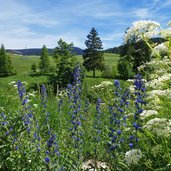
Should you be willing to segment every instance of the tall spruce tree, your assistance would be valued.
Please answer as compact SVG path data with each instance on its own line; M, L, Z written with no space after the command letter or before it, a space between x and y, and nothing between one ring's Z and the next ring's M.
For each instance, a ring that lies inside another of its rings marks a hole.
M48 51L45 45L43 45L41 52L40 60L39 67L41 73L47 73L49 71L50 65L50 60L48 55Z
M93 71L93 77L95 77L95 73L97 69L98 70L102 71L104 68L104 58L102 50L102 42L100 38L99 36L98 38L98 33L96 29L94 28L93 27L87 37L87 40L85 42L86 47L87 47L84 51L83 60L84 58L83 64L88 71Z
M6 52L4 45L2 43L0 51L0 76L3 77L10 76L16 74L16 72L15 72L13 67L12 66L10 57Z

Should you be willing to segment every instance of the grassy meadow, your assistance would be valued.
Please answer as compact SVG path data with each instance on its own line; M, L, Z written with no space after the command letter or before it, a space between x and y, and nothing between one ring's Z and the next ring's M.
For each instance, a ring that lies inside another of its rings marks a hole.
M39 56L24 56L12 55L11 57L11 61L14 68L16 69L17 75L12 76L3 78L0 78L1 91L3 91L7 88L7 84L13 81L17 81L19 80L23 82L23 81L27 81L28 83L29 84L34 83L41 84L46 82L48 77L48 76L45 75L31 76L31 66L34 62L38 67L38 65L40 61ZM99 71L96 71L96 74L97 78L91 78L93 73L91 72L86 72L86 76L88 76L86 79L87 82L90 82L90 85L97 84L95 83L99 83L102 81L107 79L101 78L101 74L103 74ZM105 53L104 58L105 56L105 64L111 66L117 67L117 62L118 58L119 58L117 54L115 54ZM82 56L78 55L77 57L81 62L83 61ZM51 59L51 65L55 67L55 63L53 59Z
M16 70L18 75L2 78L0 78L0 167L0 171L21 171L19 170L38 171L87 171L91 170L114 171L167 171L171 170L171 123L170 116L171 106L170 99L171 95L170 84L170 58L166 58L160 60L156 59L151 63L147 64L154 66L154 72L150 73L150 81L146 82L141 75L137 75L134 80L124 81L111 78L103 78L103 73L97 71L97 78L92 78L92 72L86 72L86 77L82 85L80 79L79 67L74 69L75 80L73 84L68 86L66 90L60 91L56 96L52 93L51 88L46 83L49 75L31 75L31 66L34 62L38 65L39 61L39 57L35 56L22 56L12 55L12 63ZM116 68L118 55L106 53L105 58L106 66ZM157 72L161 68L163 69L159 78ZM51 58L51 66L55 65ZM76 58L78 58L82 61L81 55Z

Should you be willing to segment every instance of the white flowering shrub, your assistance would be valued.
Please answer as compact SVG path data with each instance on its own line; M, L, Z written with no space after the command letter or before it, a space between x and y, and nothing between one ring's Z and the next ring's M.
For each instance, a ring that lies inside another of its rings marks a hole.
M148 38L148 39L153 37L154 36L159 33L160 24L157 22L149 20L139 20L141 21L137 21L133 23L131 27L127 30L125 36L124 34L124 39L125 43L126 43L131 40L139 41L143 39L143 37Z
M156 55L156 53L161 56L164 56L167 55L168 52L168 48L167 46L166 43L162 43L157 45L157 46L154 47L154 51L153 50L151 56L155 56ZM155 53L154 53L155 52Z
M171 20L168 24L169 27L165 29L161 29L160 24L156 22L152 21L137 21L128 29L124 37L125 42L132 41L137 41L144 40L148 46L151 50L151 60L142 64L138 69L140 73L145 73L148 79L145 84L147 88L147 98L148 102L146 106L146 110L144 110L140 113L140 117L142 121L143 125L144 135L144 142L142 142L141 151L145 159L144 164L151 170L155 169L164 170L170 170L170 157L171 145L170 146L171 135L171 74ZM137 166L142 164L139 162L140 156L138 159L137 155L131 155L135 151L130 151L125 154L125 159L126 163L130 166L136 165ZM163 38L164 42L159 44L155 43L151 44L148 40L153 37L159 37ZM144 144L150 143L150 147ZM130 86L130 90L134 89Z
M166 118L155 118L150 120L149 120L144 127L144 128L148 128L147 129L152 131L153 132L158 136L163 136L161 137L165 136L167 137L171 135L171 120L167 120Z

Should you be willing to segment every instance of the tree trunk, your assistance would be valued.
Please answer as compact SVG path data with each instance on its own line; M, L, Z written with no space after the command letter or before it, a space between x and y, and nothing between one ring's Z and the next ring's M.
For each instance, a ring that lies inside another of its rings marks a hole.
M93 78L95 78L95 68L93 71Z

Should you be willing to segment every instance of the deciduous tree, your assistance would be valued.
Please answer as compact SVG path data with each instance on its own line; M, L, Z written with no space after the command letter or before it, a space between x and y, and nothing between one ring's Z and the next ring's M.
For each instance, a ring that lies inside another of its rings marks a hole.
M71 53L73 46L73 44L71 43L69 44L64 41L61 38L58 42L58 45L54 50L53 56L56 61L56 71L54 75L50 78L50 81L55 85L54 88L58 83L59 87L65 87L67 84L72 82L73 78L73 72L75 65L76 67L77 60L74 54L72 53Z

